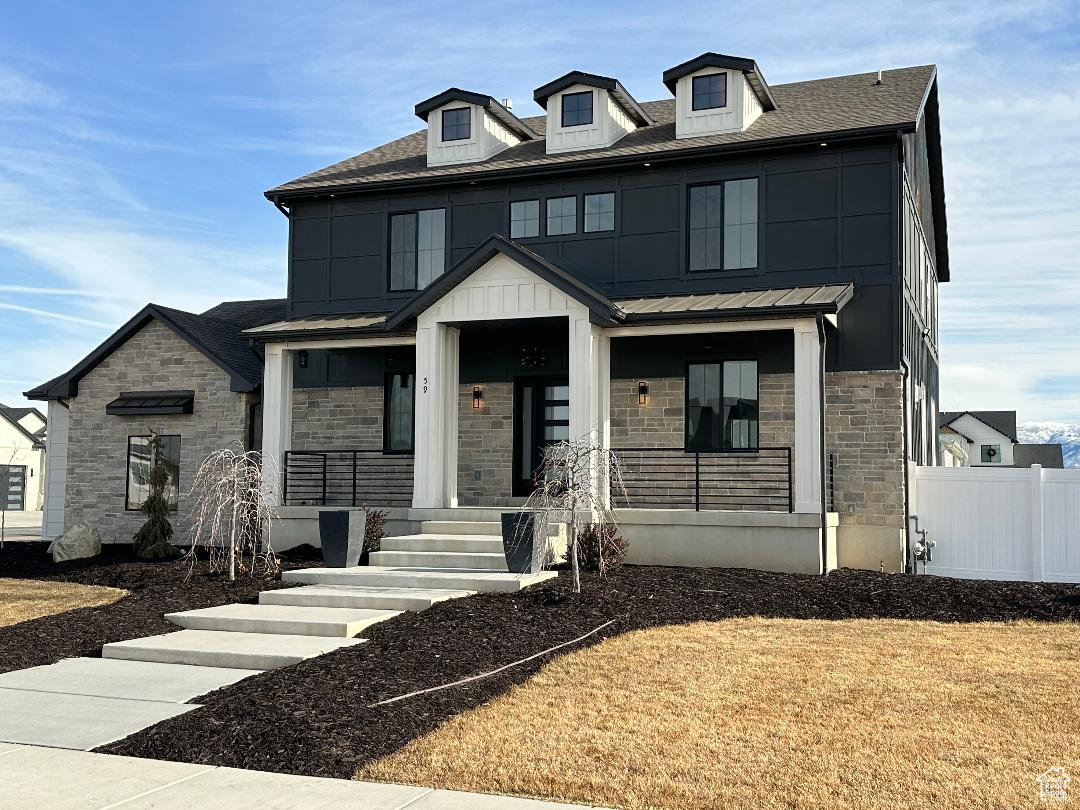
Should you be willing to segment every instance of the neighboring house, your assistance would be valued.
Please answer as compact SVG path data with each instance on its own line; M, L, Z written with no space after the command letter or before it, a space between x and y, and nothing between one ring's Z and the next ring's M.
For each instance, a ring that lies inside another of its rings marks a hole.
M636 562L742 565L816 571L836 564L897 570L905 560L908 463L937 463L938 283L949 278L935 67L924 66L770 86L753 60L708 53L656 75L666 100L639 103L616 79L575 71L540 86L533 97L543 115L523 118L490 95L452 88L414 106L426 128L266 192L289 222L289 281L280 315L220 329L220 336L252 365L261 351L266 361L237 387L233 364L177 328L178 314L153 307L66 375L30 393L71 407L66 501L68 518L108 519L117 537L136 525L124 509L130 441L151 427L179 434L180 487L209 443L248 434L252 416L226 431L217 424L222 409L262 407L262 448L275 463L272 492L298 520L319 505L387 504L404 522L520 503L534 487L533 474L546 443L585 435L618 451L630 502L616 501ZM171 398L188 412L169 416L142 404L109 407L124 392ZM195 385L189 368L198 359L206 377Z
M1028 467L1036 463L1047 468L1064 468L1062 445L1021 443L1017 438L1017 417L1015 411L962 411L958 412L941 412L939 418L939 438L944 448L955 446L961 448L966 456L966 463L952 466Z
M14 408L0 404L0 510L10 511L31 510L41 510L44 490L45 447L47 420L36 408Z

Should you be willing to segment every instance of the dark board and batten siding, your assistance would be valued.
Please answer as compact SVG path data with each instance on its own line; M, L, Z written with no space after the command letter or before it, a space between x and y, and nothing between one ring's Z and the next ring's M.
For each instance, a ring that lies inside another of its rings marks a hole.
M549 182L525 181L415 195L399 194L299 201L292 206L290 242L289 317L328 313L384 312L397 308L411 293L387 293L387 220L391 212L443 207L447 209L448 265L456 262L494 233L508 235L511 200L541 199L541 236L519 241L614 298L854 282L857 294L842 312L838 339L832 353L834 367L846 370L897 368L900 355L900 296L898 226L899 192L896 145L887 145L835 148L756 160L670 164L631 171L609 172ZM754 177L759 181L759 261L756 269L690 273L687 269L687 189L695 184ZM578 201L577 233L568 236L544 237L544 199L572 194ZM584 193L615 192L616 226L613 232L583 233L582 200Z

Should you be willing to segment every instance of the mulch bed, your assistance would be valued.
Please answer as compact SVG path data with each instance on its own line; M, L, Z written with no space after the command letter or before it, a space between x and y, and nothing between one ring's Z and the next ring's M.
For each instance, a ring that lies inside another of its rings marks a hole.
M889 618L958 622L1018 620L1055 621L1080 620L1080 586L1070 585L974 581L841 571L827 577L779 574L737 569L699 569L624 567L601 580L585 574L582 594L572 594L569 574L514 595L483 595L442 603L418 614L407 614L364 631L366 643L248 679L195 700L206 706L145 730L100 750L116 754L349 779L358 768L398 749L453 716L494 699L538 671L551 654L486 679L378 707L370 707L374 702L486 672L580 636L611 620L615 622L581 644L641 628L749 616L826 619ZM581 648L577 645L560 650L556 655Z
M264 580L241 575L231 584L222 575L208 573L205 565L198 565L189 580L187 563L175 561L138 561L129 544L107 544L99 557L53 564L44 542L7 543L0 553L0 577L70 582L126 589L131 593L113 604L64 612L0 628L0 673L55 662L63 658L81 656L97 657L105 643L177 631L178 627L164 620L163 613L255 600L262 589L286 586L280 579ZM282 561L285 568L308 567L314 563L303 553Z

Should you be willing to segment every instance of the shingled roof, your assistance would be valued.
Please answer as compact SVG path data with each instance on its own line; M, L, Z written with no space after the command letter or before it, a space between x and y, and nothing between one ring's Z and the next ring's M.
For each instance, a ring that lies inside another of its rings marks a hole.
M916 126L936 76L936 67L931 65L883 71L880 85L875 72L770 86L778 108L761 115L747 130L675 140L675 100L644 102L640 106L656 123L636 129L610 147L548 155L545 150L546 116L535 116L521 120L541 138L512 146L483 162L427 167L427 133L424 129L266 191L271 200L321 191L337 191L416 181L464 178L492 173L588 166L592 162L631 161L646 157L673 156L722 148L735 149L801 139L821 138L894 129L911 130Z

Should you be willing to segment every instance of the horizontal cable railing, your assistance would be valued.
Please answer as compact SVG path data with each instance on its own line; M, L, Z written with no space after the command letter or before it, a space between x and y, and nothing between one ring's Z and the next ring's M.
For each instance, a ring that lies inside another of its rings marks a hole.
M412 504L414 456L410 454L386 454L381 450L328 450L324 451L286 451L284 461L283 501L288 506L300 505L356 507L366 503L374 507L408 507Z
M632 508L692 509L698 511L793 511L791 447L763 447L752 450L722 451L689 451L682 448L657 447L653 448L612 448L619 461L627 505ZM624 499L621 494L613 493L617 507Z

